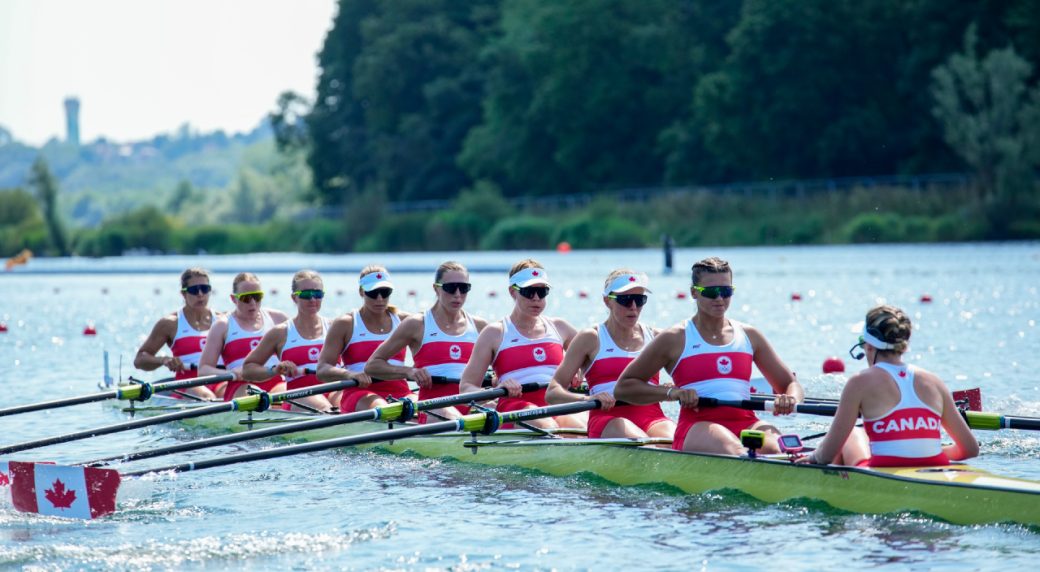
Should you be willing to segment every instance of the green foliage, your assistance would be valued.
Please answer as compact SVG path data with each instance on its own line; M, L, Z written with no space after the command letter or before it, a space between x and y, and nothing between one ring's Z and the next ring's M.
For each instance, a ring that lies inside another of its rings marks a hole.
M143 249L154 252L172 252L174 245L174 231L172 223L159 209L153 206L145 206L124 214L113 217L103 222L99 228L83 232L77 244L77 253L87 256L109 256L120 255L129 250Z
M487 230L500 220L515 210L505 200L497 188L493 184L483 181L478 183L471 189L464 190L454 202L450 210L438 212L429 217L426 227L426 247L431 250L457 250L478 248Z
M507 250L546 249L551 247L556 225L553 221L544 218L524 215L511 217L501 220L490 229L481 241L481 248L487 250Z
M579 215L564 222L556 231L552 239L552 243L568 242L573 248L635 248L647 246L651 243L644 229L634 222L616 216L601 217L590 214Z
M371 233L358 240L355 246L355 251L366 252L391 251L415 251L428 250L428 246L425 241L425 225L428 215L424 213L412 213L383 218L377 228Z
M59 256L67 256L71 253L66 233L59 210L59 191L57 182L51 172L43 156L37 158L32 167L29 184L34 190L37 198L40 202L50 238L51 247Z
M37 203L32 195L22 189L0 190L0 257L9 257L26 248L35 252L44 252L49 242L47 229L39 210Z

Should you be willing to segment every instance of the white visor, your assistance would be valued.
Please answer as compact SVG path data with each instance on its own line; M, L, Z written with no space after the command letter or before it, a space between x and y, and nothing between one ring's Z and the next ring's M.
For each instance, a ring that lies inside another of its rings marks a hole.
M526 268L509 277L510 286L516 286L520 288L535 285L540 285L550 286L546 271L541 268Z
M865 325L862 334L861 334L864 341L868 343L873 347L879 350L890 350L895 349L894 345L881 340L867 332L866 326Z
M360 278L359 284L363 291L368 292L381 288L393 288L393 285L390 279L389 273L385 271L375 271L377 272L372 272Z
M612 280L605 288L603 292L603 296L607 296L613 293L622 293L635 288L641 288L645 289L646 293L653 293L648 287L648 277L644 274L623 274Z

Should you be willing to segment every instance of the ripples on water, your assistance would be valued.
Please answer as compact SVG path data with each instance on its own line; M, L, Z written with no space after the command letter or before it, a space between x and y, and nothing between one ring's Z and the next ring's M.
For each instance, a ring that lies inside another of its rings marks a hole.
M360 451L339 451L132 481L120 491L120 513L98 521L83 522L24 515L0 504L0 567L35 569L216 569L237 568L387 570L582 569L819 569L840 566L909 569L1035 569L1040 552L1040 530L1015 525L955 526L916 514L874 516L843 513L809 499L770 505L733 491L688 496L668 487L618 487L592 476L550 477L531 471ZM738 291L730 315L759 326L814 396L837 397L845 376L817 374L825 356L841 355L852 373L861 366L846 358L867 307L882 301L906 307L916 324L910 360L938 373L954 388L982 386L986 410L1040 417L1040 368L1036 324L1040 319L1040 245L1024 244L681 251L677 259L684 269L700 257L717 253L734 263ZM101 375L101 349L112 351L114 376L122 355L122 375L161 376L132 371L128 362L159 315L177 308L177 262L163 273L122 275L20 275L0 277L0 317L11 329L0 337L0 387L21 403L90 392ZM664 327L690 316L692 304L675 296L687 287L687 270L662 277L657 252L540 254L555 282L549 311L584 327L605 317L597 293L608 270L619 265L651 271L654 298L643 313L649 323ZM104 437L20 454L19 458L73 462L195 438L198 432L174 426ZM4 444L123 420L117 409L96 404L0 419ZM979 433L984 455L976 464L999 472L1040 479L1040 434L1025 432ZM510 310L502 275L475 273L468 308L476 314L498 318ZM357 305L356 274L326 274L326 315L333 316ZM427 275L397 274L396 302L406 309L426 308L433 300ZM267 305L288 310L288 272L260 272L267 288L279 288ZM804 416L781 421L782 427L805 434L825 430L828 420ZM215 308L226 309L231 273L215 275ZM440 263L440 255L381 257L393 271L395 263ZM519 255L479 254L479 263L508 267ZM271 443L247 443L176 460L268 447ZM279 256L247 259L261 268L291 259ZM99 336L87 339L79 333L88 321L96 322ZM352 254L345 264L360 267L372 259ZM934 297L931 305L918 302L922 293ZM300 267L314 263L301 254Z

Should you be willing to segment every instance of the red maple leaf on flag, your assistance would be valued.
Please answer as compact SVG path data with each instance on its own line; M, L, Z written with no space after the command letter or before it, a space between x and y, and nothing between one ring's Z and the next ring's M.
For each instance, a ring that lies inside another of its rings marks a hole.
M60 479L56 479L52 485L52 488L45 491L45 498L56 508L69 508L76 499L76 495L74 490L66 490L64 484Z
M10 480L8 474L3 472L0 472L0 486L9 486L10 484Z

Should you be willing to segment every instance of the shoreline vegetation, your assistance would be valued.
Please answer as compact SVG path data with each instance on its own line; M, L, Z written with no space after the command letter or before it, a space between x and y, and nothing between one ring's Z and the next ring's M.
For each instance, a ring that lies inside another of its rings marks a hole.
M563 3L540 0L398 0L387 2L340 0L320 52L314 101L291 92L281 93L266 120L250 134L196 133L186 124L178 132L131 144L49 142L39 150L20 144L0 126L0 257L29 249L38 255L106 256L142 251L171 253L336 252L546 249L564 242L577 249L656 246L668 235L678 247L1015 240L1040 238L1040 23L1033 0L953 4L944 0L857 2L650 0L643 2ZM896 175L861 185L778 193L776 181L840 181L879 173L922 178L924 184L902 184ZM928 181L927 173L965 173L959 183ZM658 189L634 198L617 189ZM734 181L761 182L730 189Z

